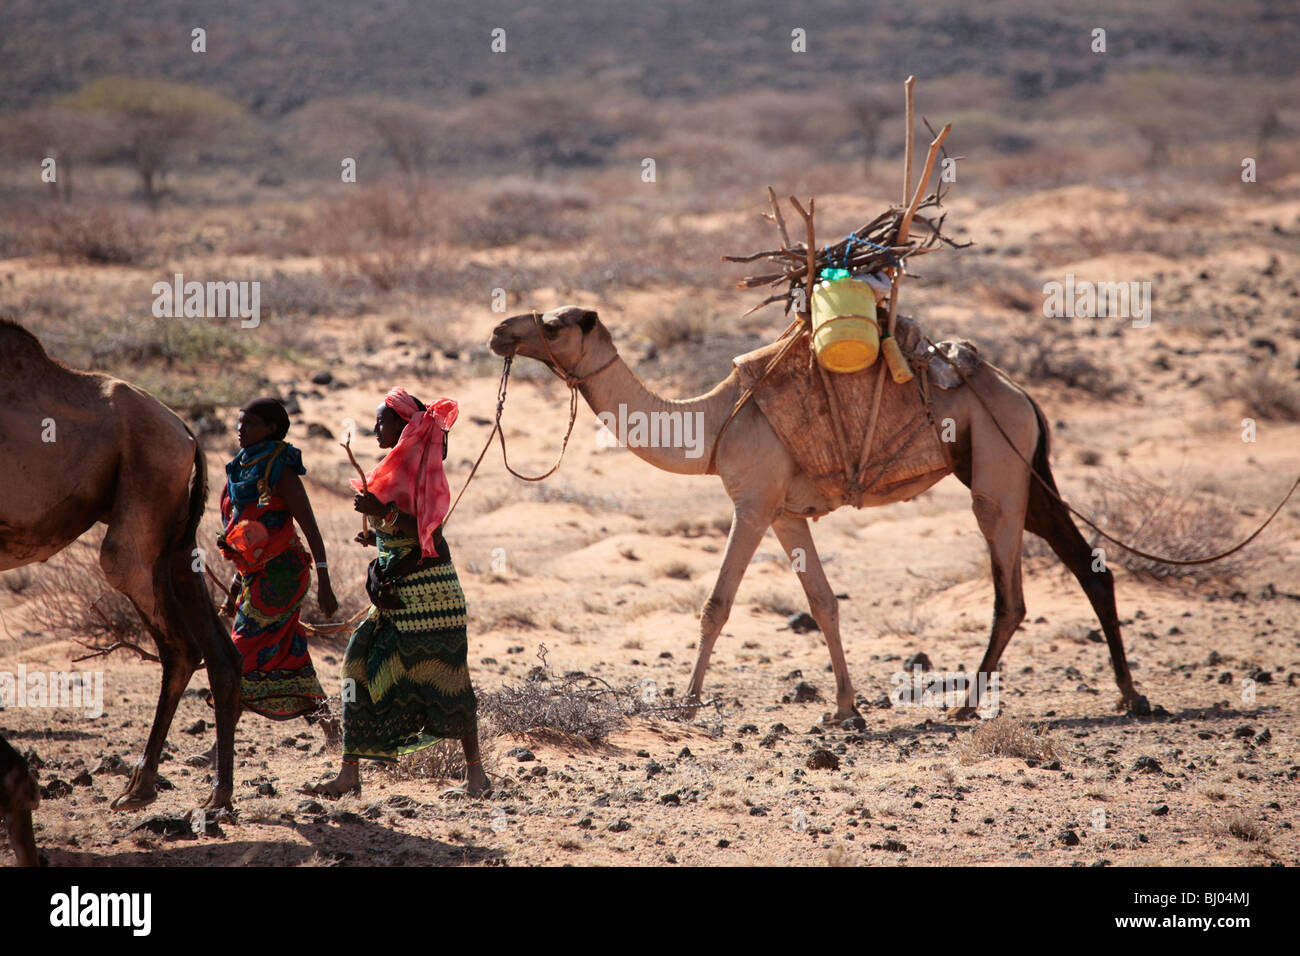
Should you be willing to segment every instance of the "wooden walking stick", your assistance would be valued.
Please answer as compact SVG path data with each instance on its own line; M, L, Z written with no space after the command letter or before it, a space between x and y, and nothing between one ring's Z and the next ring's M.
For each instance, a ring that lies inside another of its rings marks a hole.
M350 448L350 442L353 435L354 427L350 422L345 430L344 439L340 444L344 449L352 465L357 472L361 480L363 493L368 494L368 485L365 473L357 461ZM366 534L369 530L367 517L364 513L361 517L362 523L362 535Z

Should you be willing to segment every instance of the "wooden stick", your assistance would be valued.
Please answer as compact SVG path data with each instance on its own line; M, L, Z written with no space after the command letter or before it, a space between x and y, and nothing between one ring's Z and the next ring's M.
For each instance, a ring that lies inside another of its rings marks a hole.
M815 198L810 198L807 212L803 208L795 197L790 195L789 200L806 223L807 243L806 249L807 259L804 276L806 283L805 308L803 312L811 322L811 303L815 273L815 260L816 250L813 215L814 217Z
M912 179L914 128L913 98L914 76L909 76L905 82L905 160L903 194L903 204L907 203L911 197L912 189L911 183Z
M344 441L339 443L344 449L351 463L360 477L363 493L368 494L368 486L365 473L357 461L350 448L350 442L352 435L352 428L348 428ZM364 535L369 529L367 521L367 515L361 515L362 529Z
M898 234L895 240L895 244L906 243L911 222L921 201L923 191L933 169L934 161L944 141L951 130L951 123L947 123L940 131L930 145L925 165L920 179L917 184L906 213L901 221Z
M785 222L779 207L776 195L770 184L767 189L773 220L777 225L781 235L783 244L783 249L788 249L791 245Z
M159 657L146 651L132 643L124 641L118 641L106 647L97 648L93 645L74 639L84 647L95 650L95 653L72 659L74 663L106 655L118 649L126 649L133 650L145 660L153 662L159 662Z

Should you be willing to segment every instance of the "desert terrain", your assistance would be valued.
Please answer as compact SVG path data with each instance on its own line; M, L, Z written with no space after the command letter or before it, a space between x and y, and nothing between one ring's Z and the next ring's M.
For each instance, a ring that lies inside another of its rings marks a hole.
M731 504L716 477L678 477L604 446L583 403L564 462L552 478L532 484L509 477L493 446L445 531L469 603L470 662L495 792L489 799L444 796L464 769L455 745L363 771L363 793L331 803L296 792L336 767L339 753L303 723L244 716L236 732L235 811L195 834L188 814L206 798L211 771L191 759L214 741L205 674L196 674L176 716L159 771L169 784L153 807L115 814L107 807L142 750L160 686L158 666L125 651L74 665L85 653L131 631L131 615L95 569L93 546L102 528L48 563L0 574L0 672L102 670L103 714L13 706L0 713L0 730L36 769L44 798L36 817L39 850L52 866L1261 866L1300 864L1300 500L1293 500L1253 544L1215 566L1153 565L1105 545L1137 686L1154 713L1132 717L1116 709L1118 694L1098 624L1080 587L1040 540L1025 536L1025 593L1029 613L1003 658L997 720L951 721L943 708L895 703L896 674L974 670L987 644L993 601L988 558L967 490L952 476L910 502L877 509L840 509L812 526L831 583L863 724L860 728L825 719L835 710L828 655L786 556L770 531L746 573L705 682L706 704L687 718L679 707L695 661L699 614L719 568ZM733 288L746 269L720 260L771 246L773 228L761 218L770 182L780 195L816 196L819 235L837 238L898 201L902 118L887 116L864 162L861 129L804 85L780 90L760 74L735 85L702 71L689 89L628 92L635 84L606 61L604 97L593 87L492 88L402 119L405 130L440 121L421 167L371 132L358 184L339 184L337 159L364 111L325 90L318 103L257 107L284 150L257 152L256 135L225 141L237 156L177 159L164 194L141 197L136 175L119 160L79 163L70 202L45 197L25 158L6 159L0 313L24 323L57 359L133 380L167 402L202 438L213 489L198 543L212 548L223 463L234 453L237 408L260 393L292 401L290 438L304 452L305 482L326 538L342 620L365 608L365 563L373 555L350 542L359 522L339 441L347 419L358 423L353 447L364 467L380 460L369 426L383 394L394 385L461 403L446 465L458 492L492 427L501 362L485 343L507 315L569 303L595 309L640 379L664 397L695 396L722 380L733 358L773 339L788 322L776 307L741 317L763 297ZM916 71L918 108L932 123L953 122L949 153L964 157L949 189L947 231L972 245L914 262L901 307L934 338L967 338L1038 400L1052 425L1052 465L1064 498L1117 536L1186 559L1219 550L1245 537L1266 518L1300 472L1300 146L1294 69L1241 77L1233 88L1170 56L1164 76L1112 67L1040 89L1021 76L953 62L928 79L920 68L873 73L872 103L901 103L902 78ZM515 362L502 424L513 467L538 474L555 461L567 421L568 392L557 377L529 359ZM157 319L150 313L153 283L185 276L262 282L262 319ZM1151 322L1043 315L1044 283L1077 279L1152 283ZM347 633L313 638L312 655L328 690L334 690ZM1279 101L1278 126L1261 133L1259 111ZM1242 157L1259 158L1257 182L1242 182ZM658 157L658 180L644 182L642 157ZM446 153L463 132L470 158Z

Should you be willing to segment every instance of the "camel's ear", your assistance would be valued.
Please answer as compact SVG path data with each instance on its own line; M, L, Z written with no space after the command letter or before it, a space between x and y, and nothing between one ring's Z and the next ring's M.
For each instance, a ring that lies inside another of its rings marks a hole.
M585 335L591 332L598 322L598 316L596 311L592 310L583 310L579 317L578 324L583 334Z

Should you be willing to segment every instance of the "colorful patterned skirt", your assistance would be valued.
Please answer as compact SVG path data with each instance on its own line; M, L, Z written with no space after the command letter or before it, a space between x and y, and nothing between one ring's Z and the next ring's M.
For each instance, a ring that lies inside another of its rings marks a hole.
M258 570L243 574L232 636L235 645L242 655L241 704L246 709L273 719L282 720L303 716L317 709L326 697L311 661L305 632L300 623L300 606L310 583L311 558L295 535L287 547Z
M476 733L477 700L471 685L467 664L466 603L454 565L447 560L413 572L397 581L391 590L406 606L394 611L374 606L350 638L343 665L343 757L393 762L400 755L420 750L444 738L462 738Z

